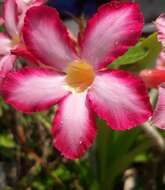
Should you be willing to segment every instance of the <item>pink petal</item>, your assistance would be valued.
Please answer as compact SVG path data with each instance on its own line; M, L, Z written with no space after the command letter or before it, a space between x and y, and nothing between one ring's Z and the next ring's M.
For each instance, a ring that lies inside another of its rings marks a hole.
M97 14L91 19L90 19L81 41L82 51L81 56L90 62L97 69L101 68L109 64L118 57L124 53L132 46L137 42L141 34L141 31L143 27L143 17L138 5L135 3L125 3L111 2L113 3L108 3L103 6L99 9Z
M7 37L4 33L0 33L0 55L3 55L9 53L11 49L11 41L8 36Z
M75 59L74 44L72 40L70 39L67 31L65 27L61 21L60 22L59 16L55 9L44 6L40 6L38 7L34 7L30 9L27 11L27 15L25 19L25 24L23 29L23 33L24 39L28 49L43 63L47 64L48 65L56 67L58 69L63 70L66 68L67 64L71 62Z
M16 0L17 5L18 7L19 13L23 13L24 12L29 8L33 6L38 6L43 4L47 1L43 0L28 0L30 1L24 0Z
M1 27L4 23L4 18L0 16L0 25Z
M148 96L145 87L143 83L139 78L132 75L124 71L117 71L113 70L111 71L99 72L95 80L93 85L89 91L88 96L91 105L94 110L102 119L106 120L111 127L116 130L124 130L129 129L135 127L140 124L144 123L151 115L152 111Z
M24 19L26 15L27 10L31 8L31 7L38 6L39 6L45 3L44 0L38 0L30 1L32 0L27 1L21 0L16 0L19 12L20 12L18 27L21 32L21 30L24 24Z
M4 56L0 59L0 77L5 77L7 73L13 69L13 66L16 60L16 56L14 55L9 54Z
M158 31L158 40L163 44L161 45L165 46L165 13L164 13L160 15L157 19L155 23L156 27Z
M53 71L45 69L39 68L32 68L28 67L16 72L10 72L7 76L2 86L3 94L6 101L6 102L10 104L17 109L23 112L35 112L45 110L49 108L51 106L56 103L62 98L68 94L64 87L64 76Z
M154 111L153 117L152 119L154 124L158 127L162 129L165 129L165 83L162 83L159 88L159 94L158 101L156 107Z
M53 131L54 140L53 142L55 147L67 158L71 159L75 159L78 158L84 154L86 150L90 147L96 135L95 120L90 110L86 101L86 91L85 93L73 94L72 94L65 98L59 106L59 110L57 112L53 122L53 126L52 133Z
M163 50L162 50L159 55L156 62L156 68L158 69L165 70L165 51Z
M27 5L26 1L22 0L15 0L17 5L18 11L20 14L26 10Z
M7 31L12 37L18 34L17 23L18 20L17 15L17 6L15 0L5 0L4 5L4 12L5 26Z

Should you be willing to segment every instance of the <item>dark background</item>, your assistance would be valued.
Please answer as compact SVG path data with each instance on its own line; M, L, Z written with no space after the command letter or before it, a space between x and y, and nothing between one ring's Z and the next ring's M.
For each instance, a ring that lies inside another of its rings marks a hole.
M74 14L74 15L78 16L82 14L83 13L88 16L91 16L96 11L97 7L106 2L110 2L106 0L49 0L49 5L52 6L56 7L61 13L63 16L68 17L68 13ZM165 11L165 0L136 0L141 6L143 13L144 13L146 22L151 22L164 11ZM120 0L123 1L127 1L125 0Z

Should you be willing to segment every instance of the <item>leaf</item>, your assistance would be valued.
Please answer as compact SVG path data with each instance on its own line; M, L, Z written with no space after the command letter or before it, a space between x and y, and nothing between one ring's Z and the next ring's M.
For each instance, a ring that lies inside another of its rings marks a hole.
M129 130L131 131L114 131L107 127L105 122L101 120L97 120L98 128L98 134L96 144L97 159L97 163L96 164L99 175L98 179L99 181L100 188L98 189L105 189L108 187L109 189L113 189L115 185L118 176L120 176L129 165L131 165L136 157L142 154L151 147L151 143L148 139L144 138L143 134L140 128Z
M60 167L55 170L52 171L52 175L53 177L57 177L61 179L62 181L69 180L72 176L71 172L68 170L67 169L64 165L61 165Z
M142 47L146 49L148 49L149 53L148 54L143 60L139 61L139 65L140 64L142 68L153 68L155 66L156 60L162 48L161 44L157 39L157 33L154 33L149 36L149 37L142 41Z
M141 42L138 43L138 44L128 50L124 55L120 57L115 61L111 64L110 63L110 68L117 68L122 65L125 65L132 64L145 58L148 54L149 53L148 50L143 47Z
M14 148L15 146L15 144L13 140L11 135L7 134L0 134L0 147L9 148Z
M142 47L146 50L148 51L147 56L146 56L142 59L135 62L135 64L129 66L123 69L131 70L132 71L139 72L140 70L147 69L155 67L156 61L159 55L162 48L161 44L157 39L157 33L154 33L152 34L146 38L144 39L140 42Z

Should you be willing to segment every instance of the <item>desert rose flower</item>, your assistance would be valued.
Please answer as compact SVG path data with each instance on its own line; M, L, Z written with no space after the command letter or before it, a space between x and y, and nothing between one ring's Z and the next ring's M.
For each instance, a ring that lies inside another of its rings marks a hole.
M165 15L164 13L160 15L156 20L155 25L158 32L158 39L161 43L163 48L157 60L156 67L156 68L161 70L165 70Z
M12 69L15 62L17 56L12 54L11 52L13 51L18 52L16 51L20 51L26 55L27 53L29 59L30 54L25 48L21 39L21 31L24 19L24 16L29 7L40 5L41 1L40 0L32 1L17 0L17 2L14 0L5 0L4 3L4 18L0 20L3 20L3 23L5 25L6 33L0 33L0 81L4 76L5 78L6 73ZM33 59L31 56L31 60Z
M143 80L148 88L157 88L161 83L165 82L165 14L162 14L161 16L156 19L155 24L156 28L158 32L158 39L161 43L163 48L161 52L156 61L156 63L155 68L151 69L146 69L142 71L141 71L140 75Z
M159 57L158 61L158 65L157 65L160 70L158 71L162 73L162 74L157 77L161 78L163 78L162 79L159 84L160 84L159 89L159 95L158 100L155 111L154 110L153 119L152 117L153 122L156 126L160 128L165 129L165 72L164 68L165 60L165 54L164 50L165 46L165 14L163 13L156 21L156 25L158 32L158 40L162 43L163 49ZM164 76L163 74L164 72Z
M46 66L43 68L36 68L28 67L16 72L10 72L7 76L3 84L3 94L6 101L18 110L27 113L42 111L46 110L51 106L58 103L58 109L53 120L53 125L52 129L53 137L53 144L66 158L73 159L80 158L91 145L96 135L95 113L106 122L113 130L125 130L133 128L144 122L150 117L152 112L147 93L143 82L137 77L127 72L119 70L109 70L106 66L127 51L129 47L133 46L139 39L143 25L143 17L137 4L135 3L107 3L98 10L97 14L90 19L77 47L74 41L70 38L67 30L60 19L56 10L45 6L34 7L28 10L25 19L23 30L24 41L29 51Z

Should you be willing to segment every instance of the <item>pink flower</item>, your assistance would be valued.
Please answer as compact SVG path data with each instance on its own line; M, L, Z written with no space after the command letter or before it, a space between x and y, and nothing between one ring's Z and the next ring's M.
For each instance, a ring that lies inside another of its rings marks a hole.
M162 82L159 87L159 95L156 107L154 112L153 117L152 119L154 124L158 127L162 129L165 129L165 95L165 73L164 75L164 82L162 79ZM163 49L159 57L157 64L158 68L161 69L162 74L164 72L165 72L165 54L164 50L165 46L165 13L164 13L158 17L155 23L158 31L158 40L162 43ZM163 79L163 74L162 77Z
M161 70L165 70L165 50L164 52L165 46L165 13L161 14L156 20L155 25L158 32L158 39L161 43L163 48L157 60L156 64L156 68Z
M35 6L41 4L41 0L30 1L18 0L15 3L15 0L5 0L4 3L4 16L3 20L1 17L1 22L5 22L4 23L7 34L5 33L0 33L0 75L1 81L6 74L8 72L12 69L14 64L16 60L16 55L11 54L12 50L16 53L17 51L21 52L20 51L26 55L27 54L29 55L28 58L29 58L30 54L25 48L22 40L21 33L22 26L24 22L24 17L26 12L30 7ZM32 56L31 59L33 59Z
M8 74L3 84L3 94L6 101L20 111L29 113L46 110L51 106L58 103L58 110L53 120L53 126L52 130L53 136L53 144L64 156L70 159L75 159L80 157L91 145L96 135L95 116L94 111L100 117L105 120L110 127L115 130L125 130L133 128L144 122L150 117L152 112L146 90L142 81L137 77L124 71L118 70L111 70L105 67L136 43L140 36L143 25L143 17L136 3L108 3L101 7L96 15L90 19L86 28L77 46L73 40L69 37L68 31L60 20L56 10L45 6L35 7L28 10L23 29L24 40L27 47L30 52L45 65L45 68L36 68L28 67L16 72L12 72Z
M158 39L161 43L163 48L157 60L156 64L156 68L161 70L165 70L165 51L164 53L165 45L165 13L161 14L156 20L155 25L158 32Z
M156 19L155 25L158 32L158 39L161 43L163 47L163 49L160 53L156 61L156 63L155 68L151 69L146 69L142 71L141 70L140 76L143 80L148 88L154 88L158 87L161 83L165 82L165 54L164 50L165 46L165 14L162 14L161 16Z

